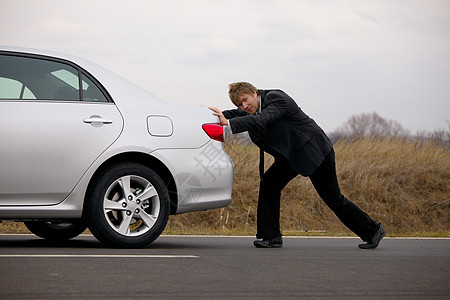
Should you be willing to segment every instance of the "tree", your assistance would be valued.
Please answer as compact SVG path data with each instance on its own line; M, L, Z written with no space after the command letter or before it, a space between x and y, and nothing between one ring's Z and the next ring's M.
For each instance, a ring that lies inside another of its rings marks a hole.
M342 127L337 130L336 136L348 138L354 137L358 138L365 137L377 137L384 138L390 136L394 136L396 137L408 135L408 133L401 124L397 122L392 120L388 120L380 116L375 112L371 113L364 113L350 117L343 125Z

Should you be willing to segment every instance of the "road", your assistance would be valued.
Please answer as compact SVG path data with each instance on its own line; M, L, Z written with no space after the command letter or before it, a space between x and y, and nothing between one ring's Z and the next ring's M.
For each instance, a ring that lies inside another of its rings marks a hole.
M85 235L64 243L50 243L31 235L0 235L0 298L9 299L74 299L105 298L120 299L143 298L149 299L184 298L206 299L219 298L279 298L292 299L296 298L371 299L450 299L450 239L403 239L385 238L376 250L362 250L356 247L360 240L355 238L285 238L283 249L257 249L252 246L253 237L210 237L162 236L146 248L138 249L114 249L106 248L91 236Z

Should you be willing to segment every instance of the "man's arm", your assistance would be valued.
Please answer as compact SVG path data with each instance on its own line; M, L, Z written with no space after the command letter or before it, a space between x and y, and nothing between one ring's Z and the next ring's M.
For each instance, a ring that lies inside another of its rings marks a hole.
M240 117L248 115L249 114L240 109L233 109L229 110L225 110L222 112L227 119L231 119L236 117Z
M214 111L213 115L218 116L221 124L222 125L228 126L229 124L228 119L226 118L221 110L215 107L207 107L211 110Z
M228 126L230 122L227 120L237 117L239 117L248 115L249 114L243 111L244 110L236 109L226 110L222 111L215 107L207 107L210 109L215 112L212 114L218 116L222 125Z
M277 119L283 116L287 109L287 102L285 98L282 94L276 93L267 93L265 100L264 98L265 104L260 114L253 115L244 113L244 115L237 115L233 117L232 125L231 123L230 126L233 133L237 133L247 131L261 132L265 132L266 126Z

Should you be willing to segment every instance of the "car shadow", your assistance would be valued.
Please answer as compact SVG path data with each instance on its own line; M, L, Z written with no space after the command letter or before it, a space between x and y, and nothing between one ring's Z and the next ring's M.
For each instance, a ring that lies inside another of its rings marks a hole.
M29 234L5 234L0 236L0 252L2 248L68 248L83 248L87 249L91 248L108 249L125 249L127 248L114 247L110 247L102 243L91 235L81 235L72 239L64 241L51 241ZM139 248L131 248L129 249L168 250L184 250L207 249L220 249L224 247L224 245L210 240L200 239L202 240L181 238L181 239L165 236L161 236L149 245Z
M11 247L18 248L104 248L104 245L94 238L90 236L80 236L76 238L70 240L62 241L52 241L40 238L36 236L32 235L0 235L0 248L6 247L13 248Z

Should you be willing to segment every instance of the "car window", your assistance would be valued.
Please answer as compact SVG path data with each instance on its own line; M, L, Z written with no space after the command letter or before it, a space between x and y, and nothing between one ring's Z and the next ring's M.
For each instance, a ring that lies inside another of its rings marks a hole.
M36 99L35 95L25 86L20 82L16 80L7 78L4 78L0 77L0 99Z
M0 100L24 100L29 99L46 100L69 101L84 101L107 102L108 100L98 87L80 70L71 65L57 61L37 58L7 55L0 55ZM79 75L82 74L81 81ZM80 84L82 88L80 92Z
M93 83L84 73L82 76L83 101L105 102L107 102L108 101L105 96L101 91L98 86Z

